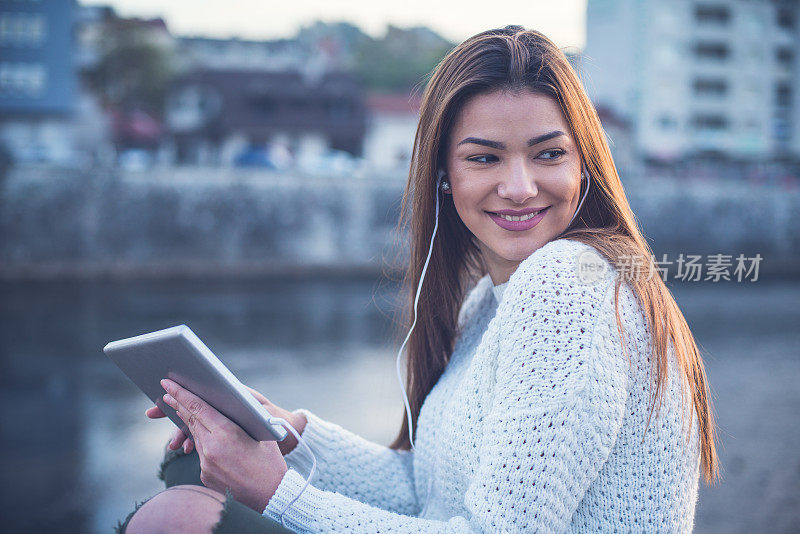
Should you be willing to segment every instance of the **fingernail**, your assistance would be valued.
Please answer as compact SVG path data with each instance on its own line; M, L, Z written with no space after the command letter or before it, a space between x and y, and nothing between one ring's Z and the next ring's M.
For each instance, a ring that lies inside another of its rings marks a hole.
M167 379L162 379L160 382L161 386L166 390L167 389L168 383Z
M172 405L173 401L174 403L174 398L168 393L163 395L163 400L168 404Z

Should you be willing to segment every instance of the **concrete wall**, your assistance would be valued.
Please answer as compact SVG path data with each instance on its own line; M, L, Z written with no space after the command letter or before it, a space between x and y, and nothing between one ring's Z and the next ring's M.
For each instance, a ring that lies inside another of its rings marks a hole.
M12 279L60 276L116 276L305 274L319 270L376 274L399 261L396 227L405 175L372 176L367 179L349 180L224 169L170 168L146 172L57 170L49 168L13 168L0 188L0 278ZM657 254L762 254L761 273L800 274L800 192L727 183L712 185L636 180L628 190L629 199Z

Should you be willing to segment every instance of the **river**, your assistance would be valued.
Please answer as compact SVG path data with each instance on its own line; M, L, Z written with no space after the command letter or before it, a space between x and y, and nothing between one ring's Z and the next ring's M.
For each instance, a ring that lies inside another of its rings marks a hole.
M266 394L273 402L289 409L303 407L379 443L388 443L400 427L402 403L393 363L400 343L394 342L391 317L396 301L396 285L369 279L335 279L321 280L261 281L183 281L0 283L0 365L2 500L4 532L106 533L139 502L163 487L155 475L172 423L147 419L143 413L151 404L101 352L107 341L179 324L188 324L242 381ZM682 284L673 291L703 350L719 425L719 450L724 478L716 488L701 485L696 517L697 533L800 532L800 420L800 281L794 280Z

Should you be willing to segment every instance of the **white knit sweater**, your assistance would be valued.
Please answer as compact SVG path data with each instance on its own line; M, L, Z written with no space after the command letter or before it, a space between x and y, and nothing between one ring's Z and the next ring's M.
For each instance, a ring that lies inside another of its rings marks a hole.
M488 274L469 292L459 314L459 335L451 360L421 409L416 435L416 452L393 450L366 440L303 409L308 421L303 436L317 456L318 468L313 482L285 514L286 525L296 532L690 532L693 525L699 475L699 459L696 418L682 420L681 388L674 360L669 361L670 376L659 416L654 415L645 433L651 389L649 332L637 301L624 283L620 292L620 310L630 365L618 332L614 308L614 272L606 262L609 275L594 283L583 282L576 274L576 258L592 248L574 241L558 240L546 244L521 263L506 284L494 288ZM285 457L290 468L263 513L274 520L301 489L312 461L300 446ZM431 478L433 482L429 506L421 516Z

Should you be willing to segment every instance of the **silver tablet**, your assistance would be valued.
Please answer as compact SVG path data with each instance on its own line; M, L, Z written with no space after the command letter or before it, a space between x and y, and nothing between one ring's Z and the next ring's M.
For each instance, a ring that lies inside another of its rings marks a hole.
M200 397L238 425L255 440L262 441L281 441L287 434L286 428L268 423L270 414L199 338L185 324L113 342L106 345L102 351L189 437L188 428L173 409L163 401L162 396L165 392L160 384L160 379L169 378Z

